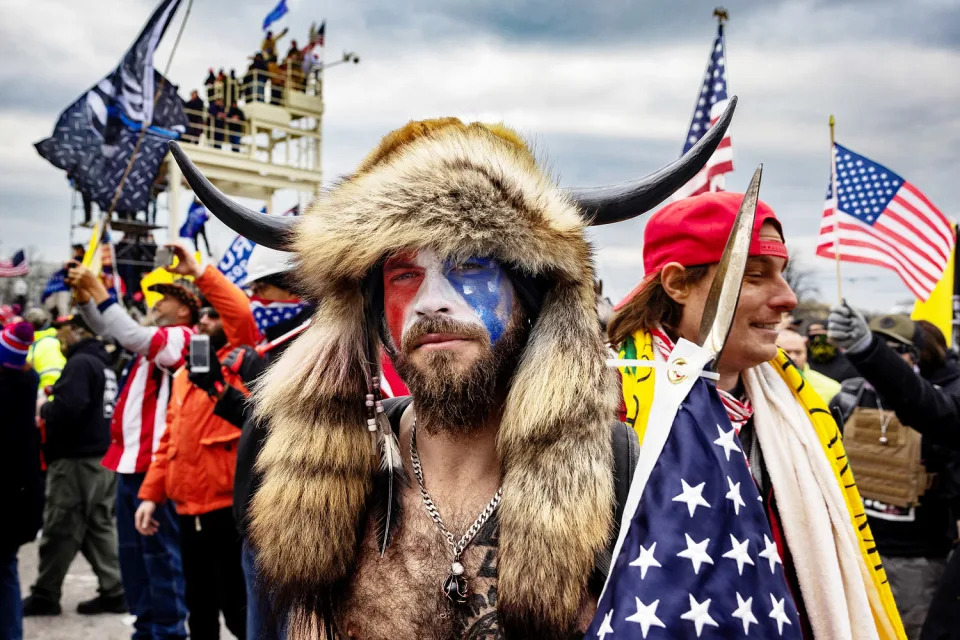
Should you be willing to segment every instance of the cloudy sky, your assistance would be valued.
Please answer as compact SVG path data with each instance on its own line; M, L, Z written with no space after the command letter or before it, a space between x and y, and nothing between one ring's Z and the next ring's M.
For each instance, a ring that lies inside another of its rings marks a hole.
M310 21L327 18L327 59L345 50L357 51L362 63L331 68L325 79L324 178L328 183L351 170L383 134L411 119L452 115L468 120L502 121L522 131L562 185L584 187L637 179L678 156L715 31L711 1L436 0L331 2L323 0L287 0L292 10L282 22L302 44ZM813 256L828 171L828 114L837 115L837 140L901 174L920 188L948 215L960 218L960 114L960 0L766 0L730 0L727 39L728 84L741 101L732 128L736 171L728 177L728 189L743 189L758 162L765 164L761 195L780 215L795 259L815 273L823 299L835 294L833 262ZM153 8L153 0L0 0L0 87L0 222L0 256L29 245L46 259L60 259L70 238L70 193L63 174L36 155L32 144L50 133L59 112L115 66ZM238 68L259 44L261 22L275 0L196 0L169 74L184 96L202 83L207 67ZM600 273L612 298L625 294L641 276L641 219L595 232ZM844 265L844 293L853 303L879 311L911 296L892 271ZM182 14L181 9L156 56L157 68L164 67ZM211 230L216 250L223 250L231 234L221 227ZM278 195L276 208L296 201L295 193Z

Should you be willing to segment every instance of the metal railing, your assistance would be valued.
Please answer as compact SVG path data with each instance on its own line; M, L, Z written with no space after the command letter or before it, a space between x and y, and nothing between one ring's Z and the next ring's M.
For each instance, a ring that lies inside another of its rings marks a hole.
M302 169L316 169L319 162L319 134L315 117L294 114L288 126L258 121L243 111L252 104L271 104L285 108L293 94L320 96L322 78L319 72L304 74L298 65L288 63L281 68L272 63L272 71L252 69L240 80L228 78L206 86L208 102L202 109L184 109L189 123L181 141L241 154L262 162L289 166ZM230 115L233 101L237 103L240 114ZM222 105L214 104L219 99Z
M224 106L228 109L231 101L257 102L285 106L290 92L314 96L320 95L322 82L319 71L304 72L300 64L293 61L289 61L282 65L274 63L264 64L265 68L259 69L250 68L242 78L227 77L205 86L207 102L211 103L217 99L223 100Z

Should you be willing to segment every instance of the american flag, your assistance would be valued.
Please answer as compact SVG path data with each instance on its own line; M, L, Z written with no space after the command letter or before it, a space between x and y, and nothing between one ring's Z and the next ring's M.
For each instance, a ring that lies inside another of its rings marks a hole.
M598 605L598 609L585 638L605 640L620 638L802 638L798 615L759 493L747 465L740 442L713 387L702 379L696 381L680 406L660 454L642 488L641 498L611 567L610 577Z
M726 76L726 65L723 25L719 24L718 29L686 139L681 153L686 153L706 132L716 121L726 108L728 100L728 92ZM733 171L733 162L732 145L728 129L715 152L701 171L674 195L674 199L679 199L710 191L723 191L725 184L725 174Z
M839 144L834 144L834 152L836 192L832 183L828 185L816 254L835 259L835 247L838 243L840 260L879 266L895 270L917 299L925 301L944 272L955 244L955 236L950 222L920 190L889 169Z
M20 250L10 259L0 259L0 277L13 277L24 276L29 273L29 264L24 251Z

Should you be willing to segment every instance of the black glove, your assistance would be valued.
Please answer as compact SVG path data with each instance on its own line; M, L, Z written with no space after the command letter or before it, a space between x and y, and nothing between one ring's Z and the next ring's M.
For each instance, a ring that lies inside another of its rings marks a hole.
M207 372L197 373L191 371L189 357L187 361L188 377L191 383L206 391L210 396L218 396L223 390L225 385L220 363L212 346L208 343L208 353L209 369Z

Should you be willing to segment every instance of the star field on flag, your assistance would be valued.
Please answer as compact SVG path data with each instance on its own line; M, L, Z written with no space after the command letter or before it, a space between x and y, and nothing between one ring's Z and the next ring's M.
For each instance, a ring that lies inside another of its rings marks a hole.
M764 508L735 430L731 425L715 388L702 379L696 381L679 409L662 450L643 488L638 507L629 522L621 525L628 528L586 638L608 640L619 638L667 639L684 638L801 638L799 618Z
M944 273L955 243L955 236L950 222L920 190L886 167L839 144L834 144L836 196L832 184L828 185L816 254L833 259L838 253L840 260L884 267L895 271L917 299L925 301Z

